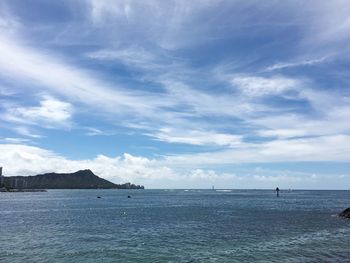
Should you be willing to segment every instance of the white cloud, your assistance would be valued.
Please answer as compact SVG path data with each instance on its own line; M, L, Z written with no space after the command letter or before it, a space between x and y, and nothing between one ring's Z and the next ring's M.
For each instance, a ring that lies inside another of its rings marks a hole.
M243 136L236 135L219 133L212 131L187 130L181 130L168 127L170 128L161 128L160 131L149 135L157 139L157 140L164 141L172 143L181 143L195 145L209 145L230 146L235 146L240 144Z
M283 181L289 182L293 182L297 181L297 182L306 180L305 179L305 178L298 177L294 176L290 176L284 175L274 176L258 175L254 175L254 179L260 181L280 182Z
M236 96L230 93L216 93L209 91L203 91L195 89L182 82L167 79L161 82L167 91L169 97L178 102L178 108L183 109L181 112L185 112L189 117L200 116L229 116L241 118L244 118L257 112L268 109L263 105L254 103L238 96Z
M23 126L18 126L11 129L13 130L20 135L33 138L41 138L42 136L38 134L35 133L27 127Z
M86 127L85 129L87 130L86 135L89 136L106 136L113 135L113 133L104 131L103 130L91 127Z
M30 142L30 139L24 138L19 138L7 137L3 139L0 139L0 141L4 142L5 143L10 143L17 144L26 143Z
M180 173L164 165L159 161L141 157L133 156L126 153L119 157L109 157L102 155L98 155L95 159L77 160L71 160L66 158L51 151L36 147L18 144L0 144L0 166L4 167L4 174L8 176L13 175L33 175L48 172L73 172L82 169L90 169L99 176L117 183L129 182L138 183L145 183L147 187L160 187L165 188L177 185L192 187L199 182L205 183L207 187L214 180L218 181L222 180L226 181L235 177L227 174L220 175L212 171L206 171L199 169Z
M298 80L281 76L268 77L246 76L239 76L231 78L232 85L240 90L245 95L254 97L256 96L279 95L289 90L299 89L300 83Z
M165 97L161 100L157 99L160 95L144 92L130 92L123 89L117 85L111 85L104 81L94 77L93 73L73 66L63 62L55 56L21 45L21 39L14 40L6 37L4 35L0 37L0 74L4 77L13 78L25 85L30 83L32 87L39 86L68 98L72 101L76 101L116 114L137 113L143 116L151 116L157 108L164 106L171 106L172 102Z
M50 96L45 95L40 102L40 106L28 107L14 107L8 108L6 113L3 119L7 121L28 124L33 124L51 126L66 126L70 124L73 109L71 103L64 102Z
M307 42L311 44L317 44L321 47L328 44L332 44L333 45L340 42L346 41L349 39L350 25L350 8L347 0L336 0L331 2L326 1L316 5L312 5L313 7L312 11L312 15L310 15L309 23L304 27L305 31L305 37Z
M99 175L107 179L110 179L115 182L136 181L143 179L147 179L166 178L172 175L172 171L168 168L154 165L154 161L146 158L139 157L135 157L129 154L125 154L121 157L115 157L113 158L102 155L100 155L93 159L81 160L70 160L53 152L37 147L17 144L0 144L0 162L6 171L6 175L26 175L50 172L73 172L80 169L90 169Z
M134 156L126 153L121 156L111 157L100 155L92 159L74 160L69 159L54 152L37 147L18 144L0 144L0 166L4 167L4 173L6 176L17 175L33 175L48 172L73 172L82 169L90 169L97 175L116 183L133 182L131 183L143 184L148 188L209 188L213 185L217 188L268 188L272 189L278 185L285 188L325 188L333 185L339 187L350 179L350 176L345 174L329 174L317 175L313 173L304 173L289 171L278 171L259 169L253 169L252 174L246 173L238 175L235 173L219 172L212 169L194 168L197 164L193 160L192 156L183 156L181 164L177 165L166 160L160 159L151 159L143 157ZM209 158L214 158L214 162L223 164L227 161L224 159L219 160L218 155L212 154ZM247 161L263 162L269 159L259 152L260 161L256 159L244 160ZM199 167L203 164L210 164L207 159L202 158ZM191 168L185 168L187 161L183 162L184 158L191 163ZM292 154L288 150L285 154ZM279 152L283 152L282 148ZM233 158L230 162L234 162ZM337 178L336 182L333 178Z
M29 48L22 44L20 38L16 41L7 38L3 35L0 42L0 73L3 77L14 78L23 85L30 83L31 88L39 86L51 94L58 94L65 99L65 103L69 103L79 108L77 104L88 105L91 112L97 111L110 117L110 114L118 118L118 123L128 126L134 123L138 125L144 122L144 127L155 129L165 125L176 125L181 128L188 123L187 118L197 114L224 115L236 116L248 112L254 109L243 102L232 104L232 99L224 94L213 98L212 94L192 89L177 81L171 81L159 80L166 90L164 93L160 92L155 93L144 91L126 90L116 85L112 85L94 76L91 72L69 65L51 54ZM40 106L27 108L21 107L10 112L7 117L13 121L33 121L38 118L59 122L69 117L68 104L52 104L44 100ZM48 107L57 107L52 111ZM258 106L253 110L259 110ZM214 140L222 140L218 138Z
M315 90L308 88L302 88L296 96L307 101L314 113L310 115L310 108L308 114L301 113L288 113L265 116L248 120L250 123L264 128L257 131L258 135L265 137L271 137L288 138L302 136L326 136L344 134L349 134L350 130L350 123L347 121L350 116L350 109L349 104L350 98L347 96L343 96L332 91L319 90Z
M193 23L195 19L206 21L201 12L205 12L213 8L220 8L220 2L215 2L206 0L192 1L156 1L152 0L148 1L134 1L90 0L90 14L93 25L97 28L108 28L111 34L117 34L120 38L145 39L165 49L173 49L193 43L196 39L207 40L212 38L205 35L204 31L209 35L209 31L200 23Z
M219 174L213 170L208 170L198 169L194 169L196 170L192 170L189 175L189 179L195 181L199 180L203 180L208 181L214 183L219 181L240 180L244 179L244 177L240 177L234 174L226 173Z
M97 109L101 113L108 117L112 114L117 117L118 123L130 127L146 129L148 134L152 135L160 140L199 145L230 145L235 144L238 138L234 135L226 134L217 130L223 127L229 127L230 123L220 124L213 124L205 121L206 117L218 116L223 117L235 117L249 124L258 125L257 130L249 130L253 133L265 136L275 135L281 138L285 138L306 135L332 135L344 133L348 130L348 126L340 123L344 121L349 111L347 107L348 101L337 94L329 94L324 92L312 90L303 80L280 76L263 77L251 75L230 76L230 80L234 86L247 96L237 96L227 92L217 93L195 89L180 81L171 78L167 75L159 77L158 82L163 85L165 92L154 93L150 92L127 91L104 81L82 69L74 67L47 53L38 51L27 47L19 40L15 42L0 36L5 40L0 42L0 67L2 76L9 76L23 82L30 81L31 84L40 85L55 94L59 94L67 100L63 103L88 105L91 112ZM296 99L308 100L313 107L315 112L325 114L325 119L316 120L307 118L301 113L296 112L292 123L290 116L280 112L281 108L272 109L269 105L255 102L254 98L261 96L273 95L284 96L289 91L294 91ZM43 119L59 122L68 117L70 111L64 109L68 104L53 104L44 102L39 107L19 107L10 112L9 117L13 120L32 121ZM270 117L256 117L259 112L271 112ZM162 127L168 127L177 133L161 131ZM204 130L210 131L211 138L205 138ZM54 105L59 113L49 109ZM194 116L199 121L191 121ZM286 122L280 122L281 117ZM190 130L198 132L187 132Z
M292 129L294 128L288 129L278 129L264 130L258 131L258 135L264 137L276 137L284 139L296 137L299 137L307 135L307 131L304 130L299 128Z
M12 34L18 31L18 30L21 26L21 25L17 19L12 15L7 5L3 0L0 4L0 33L6 32L8 34Z
M14 89L10 90L9 88L4 87L0 87L0 96L3 97L8 97L12 96L16 94L16 91L12 90Z
M92 18L95 23L101 23L106 20L111 16L117 19L117 18L128 19L131 11L131 7L129 1L124 1L104 0L91 0L91 12Z
M108 49L100 50L93 52L88 53L87 56L92 59L101 60L114 61L118 61L126 65L145 69L150 70L155 68L160 69L161 65L159 64L164 64L160 57L160 54L155 55L141 47L127 47L129 48Z
M310 66L318 64L320 64L326 61L327 57L323 57L321 58L315 59L311 59L299 61L291 62L282 62L274 64L266 68L266 71L270 71L279 70L287 68L297 67L302 66Z
M249 163L263 163L286 162L316 162L330 161L341 162L349 162L350 158L348 154L350 147L350 135L334 135L330 136L316 137L289 139L288 140L282 139L259 143L245 143L236 148L213 152L167 156L164 162L170 166L188 166L188 167L205 164L209 166L214 165Z
M207 145L211 143L218 145L231 145L237 139L219 130L226 125L209 123L203 119L207 117L217 116L222 117L235 117L246 123L260 124L258 131L251 132L266 136L276 134L285 138L301 134L288 125L273 127L258 122L256 115L262 112L269 112L283 116L279 108L272 109L269 105L254 101L255 97L273 95L284 96L290 91L296 91L299 95L298 99L308 99L314 104L325 100L315 96L316 92L312 94L300 87L306 83L299 79L295 79L280 75L268 77L249 75L230 75L231 84L241 92L246 95L245 98L226 92L219 93L192 87L177 79L175 75L167 74L167 69L158 72L158 76L154 77L153 81L163 86L165 92L142 92L131 89L127 90L116 84L112 84L100 78L96 74L72 65L49 52L44 52L28 47L20 38L12 39L2 35L0 45L0 64L1 74L5 77L14 78L24 84L28 82L33 86L37 86L64 97L67 102L77 107L81 104L88 105L91 112L95 110L109 117L112 113L116 123L131 127L145 129L148 134L152 134L160 140L200 145ZM111 59L115 58L127 64L146 68L147 63L153 63L158 66L163 63L158 61L157 52L147 50L143 47L134 47L123 49L108 48L89 54L93 57L101 59ZM212 139L207 139L198 132L187 132L188 130L211 131ZM162 131L162 127L169 127L179 133L177 134ZM197 121L190 121L192 117L204 118ZM26 115L19 108L17 115ZM183 71L192 70L184 65ZM324 107L317 106L316 112ZM106 2L104 8L111 4ZM301 117L296 119L304 121Z
M303 3L302 9L299 1L284 1L280 2L270 1L209 1L205 0L187 1L176 0L172 1L136 1L90 0L90 15L94 26L98 28L107 28L110 34L116 35L120 38L135 39L146 39L168 49L174 49L185 46L226 38L264 36L280 32L281 28L285 28L298 36L292 44L296 45L294 50L305 55L324 53L330 51L345 52L339 49L349 38L350 23L349 14L349 6L347 0L321 1L316 4L312 1Z
M331 111L321 118L317 119L313 119L312 117L293 115L286 115L266 117L259 118L250 121L253 123L264 127L264 129L257 131L258 136L269 137L288 138L308 136L308 137L323 136L331 136L343 134L348 134L350 131L350 124L346 121L348 118L350 113L350 109L344 107L343 111L340 109Z

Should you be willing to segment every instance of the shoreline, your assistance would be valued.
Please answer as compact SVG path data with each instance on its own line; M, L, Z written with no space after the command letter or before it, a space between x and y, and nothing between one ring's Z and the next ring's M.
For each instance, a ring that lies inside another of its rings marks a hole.
M47 190L45 189L0 189L0 192L47 192Z

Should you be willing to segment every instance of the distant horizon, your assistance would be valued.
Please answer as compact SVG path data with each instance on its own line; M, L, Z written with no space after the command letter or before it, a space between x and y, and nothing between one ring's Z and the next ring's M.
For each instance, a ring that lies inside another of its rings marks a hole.
M51 169L57 172L80 170L89 167L97 175L114 183L127 181L157 188L190 186L198 189L214 183L219 187L240 185L244 189L269 189L275 187L298 189L341 189L350 184L350 84L350 4L345 1L244 1L160 0L138 1L89 0L75 1L3 0L0 5L0 165L9 176L20 174L42 174Z
M144 190L209 190L214 191L219 190L259 190L270 191L274 192L276 188L220 188L216 188L215 185L211 185L210 187L206 188L149 188L145 186L145 189L141 189ZM277 185L275 187L279 187L280 191L285 191L289 192L296 191L350 191L350 188L337 189L323 188L325 189L319 188L310 188L312 189L304 188L282 188ZM9 176L3 174L1 175L7 177L18 176L20 177L35 176L40 174L33 175L13 175ZM53 190L85 190L83 189L50 189ZM131 183L134 184L134 182L119 182L119 184L127 183ZM52 171L53 172L47 172L43 174L52 173L57 173ZM114 189L99 189L101 190L112 190ZM64 173L75 173L73 172L61 172ZM126 189L117 189L120 190L128 190ZM91 170L87 168L88 169L81 169L84 170ZM99 176L100 178L105 179L105 178ZM74 171L77 172L82 170L77 170L79 171Z
M348 188L343 188L337 189L333 188L295 188L281 187L278 185L274 186L262 188L234 188L216 187L213 184L209 187L205 188L195 188L197 187L189 188L183 187L175 188L151 188L147 187L147 185L143 185L146 188L143 190L210 190L214 191L219 190L264 190L269 191L267 190L275 191L276 187L279 187L281 191L333 191L337 190L342 191L349 191L350 189ZM54 173L61 174L67 174L74 173L85 170L89 170L91 171L97 176L101 178L110 181L107 179L102 177L95 173L90 169L88 168L84 168L86 169L83 169L71 172L61 172L49 171L42 173L38 174L18 175L10 175L2 174L2 176L9 177L23 177L34 176L44 174ZM114 182L112 183L119 184L130 183L138 185L142 185L136 182L127 181L121 182ZM78 189L53 189L56 190L80 190ZM105 189L103 190L107 190L109 189ZM118 190L122 190L124 189L120 189Z

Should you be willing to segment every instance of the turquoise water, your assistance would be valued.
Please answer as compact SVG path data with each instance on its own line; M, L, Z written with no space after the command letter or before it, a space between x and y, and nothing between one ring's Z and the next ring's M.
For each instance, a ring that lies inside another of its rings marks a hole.
M281 197L277 199L272 191L235 190L229 191L195 190L191 191L177 190L53 190L43 193L0 193L0 262L164 262L350 262L350 220L339 219L335 214L350 206L350 191L303 191L281 192Z

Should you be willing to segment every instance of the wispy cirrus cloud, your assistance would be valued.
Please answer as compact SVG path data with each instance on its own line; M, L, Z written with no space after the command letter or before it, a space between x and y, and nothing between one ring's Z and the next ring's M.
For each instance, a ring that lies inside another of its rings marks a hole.
M239 145L242 141L242 136L230 134L226 134L209 131L190 130L190 129L185 130L170 128L161 128L160 131L153 134L148 134L148 135L157 139L158 140L167 142L172 143L177 143L206 146L204 145L227 146L235 146Z
M45 85L46 92L52 92L66 99L70 102L62 102L47 98L41 101L41 105L37 107L15 107L7 112L6 120L16 122L32 122L39 119L45 120L52 123L70 119L71 107L70 103L88 104L92 109L96 107L109 114L114 114L123 118L135 114L139 116L136 121L145 120L149 127L154 127L154 121L158 121L159 128L163 124L175 123L181 126L189 122L185 119L190 116L194 116L193 111L214 114L236 114L236 109L232 109L229 97L222 96L220 108L214 107L215 101L211 95L185 87L181 88L177 83L175 88L172 83L163 83L167 90L162 94L157 94L150 92L130 92L118 87L109 84L96 78L92 78L84 70L78 69L59 61L52 56L38 52L34 49L24 47L12 42L4 42L0 47L0 54L6 58L0 65L4 70L1 75L8 76L15 76L19 80L25 81L30 80L34 86ZM187 110L175 111L170 109L179 105L184 105ZM22 60L24 64L11 64L10 55L12 60Z
M98 60L111 61L120 62L126 65L131 66L137 68L141 68L149 70L155 69L153 68L159 69L163 66L164 62L161 57L148 51L141 47L129 47L125 48L121 47L120 48L110 49L105 49L92 52L86 54L87 58Z
M236 163L262 163L285 162L322 162L327 161L350 162L347 154L350 150L350 139L349 135L331 135L333 136L311 137L307 138L281 139L258 143L246 143L236 148L210 152L191 154L176 155L166 157L165 161L168 165L175 166L208 165L222 165Z
M210 40L212 36L205 36L204 32L210 33L205 27L199 25L201 23L192 23L195 19L204 20L201 12L206 12L214 8L219 8L220 3L203 0L193 2L175 1L149 1L145 2L125 1L121 2L117 1L103 0L102 1L90 0L90 15L93 25L98 28L109 28L111 34L117 34L116 28L118 28L118 34L122 35L123 39L128 38L136 40L141 39L146 39L165 49L173 49L193 43L195 38ZM138 15L142 12L142 18ZM194 27L188 27L191 23Z
M305 66L311 66L323 63L329 58L325 57L320 57L322 58L311 59L298 61L292 62L280 62L267 67L266 70L267 71L271 71L280 70L288 68L291 68Z
M43 136L34 131L26 126L16 125L16 126L11 128L11 130L15 131L18 134L22 136L28 137L34 139L42 138Z
M25 138L9 137L5 137L7 138L0 139L1 142L8 144L8 143L17 144L22 144L29 143L32 141L29 139Z
M83 129L86 130L86 133L84 133L88 136L109 136L114 135L114 133L109 131L104 131L106 130L99 129L92 127L86 127Z
M279 76L264 77L251 75L241 75L231 78L230 82L242 93L248 96L247 99L228 93L217 94L213 95L210 91L202 91L194 89L179 81L161 77L155 81L163 85L165 92L160 94L149 92L130 92L99 79L91 77L84 69L76 68L59 60L53 56L48 55L12 42L6 43L6 40L2 45L2 53L6 59L9 54L16 60L24 60L25 65L13 64L9 63L10 59L3 60L0 64L4 70L3 75L11 74L24 81L29 79L36 85L44 84L48 91L57 93L73 102L87 104L92 108L101 106L106 113L112 113L120 116L140 115L135 121L139 123L145 120L146 129L152 127L153 131L149 133L159 140L176 143L185 143L198 145L207 143L199 143L200 137L195 132L186 136L177 136L164 133L163 127L170 124L176 124L178 132L183 133L190 128L188 119L198 115L207 116L230 116L239 118L246 122L253 123L264 126L266 130L258 131L260 135L280 134L289 129L291 134L300 135L300 131L293 131L287 127L276 127L265 125L262 117L261 122L254 121L257 113L270 111L271 107L263 103L252 100L251 98L262 96L278 95L283 97L290 90L297 91L301 99L307 99L313 104L318 103L323 99L309 88L305 89L305 82L294 78ZM27 121L34 120L27 114L36 114L40 118L53 112L42 106L41 108L19 108L9 115L13 121L21 116ZM225 139L238 136L234 134L225 134L219 131L215 131L216 126L205 124L205 126L213 131L213 139L205 140L215 145L223 145L221 138L226 135ZM53 119L67 116L67 111L63 111ZM193 123L193 127L206 122L200 121ZM172 111L168 109L181 107L181 110ZM316 106L315 110L319 111L322 107ZM51 61L47 65L44 61ZM304 118L298 118L301 122ZM277 131L269 131L273 128ZM61 75L65 76L62 80Z
M232 85L240 90L244 94L248 96L252 96L254 97L259 96L278 95L282 95L286 92L290 90L295 90L300 87L301 81L297 79L280 76L265 77L253 76L239 76L231 78Z

